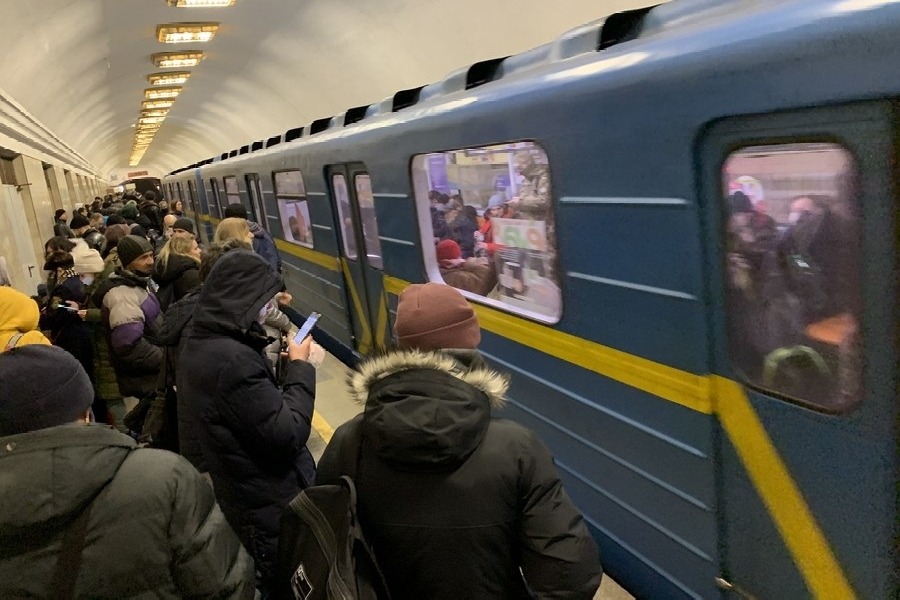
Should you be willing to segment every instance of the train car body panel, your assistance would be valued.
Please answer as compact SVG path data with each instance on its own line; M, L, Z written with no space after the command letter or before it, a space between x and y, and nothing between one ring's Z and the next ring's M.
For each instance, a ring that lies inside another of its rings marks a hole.
M266 218L286 262L289 287L304 309L326 312L325 329L352 359L373 350L390 329L399 293L407 284L441 279L433 248L426 184L416 163L429 154L529 142L547 154L561 307L557 317L512 311L502 303L467 291L483 328L482 350L490 362L514 375L505 414L535 429L555 453L561 474L601 545L606 571L640 597L715 597L727 590L759 597L882 597L897 589L897 503L897 281L884 274L897 273L897 156L900 85L889 67L900 63L900 3L884 1L674 2L644 14L628 40L597 52L570 52L575 35L502 62L495 80L467 90L456 75L420 90L420 102L394 113L371 108L368 117L344 128L337 118L325 130L269 149L200 167L202 178L258 175ZM723 170L735 156L763 159L770 145L775 153L847 155L860 178L860 308L864 394L848 409L810 405L750 381L735 367L734 311L728 266L730 180ZM314 241L310 247L294 245L272 188L274 172L301 170ZM351 219L345 221L333 175L368 174L373 212L364 216L359 198L347 197ZM352 270L345 240L366 246L365 221L374 217L384 270L360 263Z

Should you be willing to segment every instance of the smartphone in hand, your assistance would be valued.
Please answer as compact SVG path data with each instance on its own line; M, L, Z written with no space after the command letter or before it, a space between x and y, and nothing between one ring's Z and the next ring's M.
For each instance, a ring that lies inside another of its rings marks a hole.
M311 331L320 317L321 317L321 314L316 312L312 312L304 323L300 328L293 340L295 343L300 344Z

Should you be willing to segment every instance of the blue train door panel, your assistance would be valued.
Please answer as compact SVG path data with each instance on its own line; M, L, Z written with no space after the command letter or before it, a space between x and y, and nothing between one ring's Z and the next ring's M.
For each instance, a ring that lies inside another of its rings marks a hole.
M370 177L364 165L359 163L328 166L326 174L337 221L336 226L340 242L341 266L348 295L355 350L364 355L385 346L387 337L387 313L386 298L383 287L383 264Z
M702 196L710 240L719 240L708 255L716 353L712 381L721 430L718 454L719 522L723 561L718 586L733 593L762 598L836 597L885 598L899 587L895 543L898 422L897 387L897 181L891 157L896 156L896 116L889 102L870 102L726 119L711 126L702 141Z

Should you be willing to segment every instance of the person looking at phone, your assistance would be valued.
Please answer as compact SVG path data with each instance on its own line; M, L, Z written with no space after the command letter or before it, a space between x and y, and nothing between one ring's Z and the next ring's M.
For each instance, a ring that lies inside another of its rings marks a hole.
M282 288L283 279L263 258L249 250L234 249L220 257L201 286L192 321L180 351L177 385L178 399L198 417L197 432L203 456L224 514L257 564L261 589L267 591L274 565L281 513L298 492L312 483L315 475L315 464L306 444L310 434L315 396L315 369L308 361L313 341L309 336L298 343L291 337L287 349L288 360L279 386L263 351L270 342L262 326L268 304Z

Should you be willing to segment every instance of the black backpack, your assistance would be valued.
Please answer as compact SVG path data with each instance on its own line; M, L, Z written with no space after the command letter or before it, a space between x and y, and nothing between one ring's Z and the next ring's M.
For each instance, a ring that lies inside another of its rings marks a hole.
M374 554L365 539L357 516L355 484L350 476L343 476L337 484L311 486L300 492L292 501L282 516L274 583L274 597L280 600L327 600L340 599L381 600L390 598L384 578L379 568ZM356 426L350 433L341 449L343 472L355 475L361 439Z

